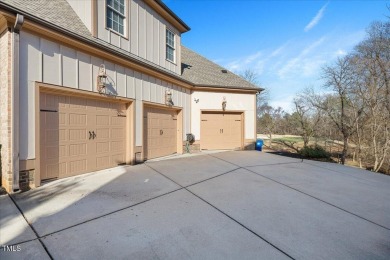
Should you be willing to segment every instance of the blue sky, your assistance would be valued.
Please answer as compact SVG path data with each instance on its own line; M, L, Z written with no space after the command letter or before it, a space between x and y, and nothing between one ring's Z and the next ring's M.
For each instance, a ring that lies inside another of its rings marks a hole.
M330 64L339 56L343 56L365 37L365 30L373 20L386 20L390 13L386 6L390 4L390 0L376 1L305 1L223 0L165 0L164 3L170 8L185 22L191 27L191 31L182 35L182 44L236 73L240 73L247 69L251 69L257 73L260 84L270 91L270 105L283 107L286 111L291 111L291 102L295 95L308 86L313 86L318 89L322 86L321 69L325 64Z

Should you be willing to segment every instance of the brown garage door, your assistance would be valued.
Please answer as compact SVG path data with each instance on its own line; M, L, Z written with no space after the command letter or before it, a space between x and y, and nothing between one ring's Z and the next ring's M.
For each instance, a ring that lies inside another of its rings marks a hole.
M177 113L176 111L153 108L149 107L144 107L144 143L145 159L150 159L164 156L172 154L177 152Z
M112 167L125 163L126 125L126 105L122 103L90 99L81 97L69 96L45 93L40 93L40 137L41 179L61 178Z
M242 145L242 113L226 113L206 112L202 112L201 119L201 149L240 149Z

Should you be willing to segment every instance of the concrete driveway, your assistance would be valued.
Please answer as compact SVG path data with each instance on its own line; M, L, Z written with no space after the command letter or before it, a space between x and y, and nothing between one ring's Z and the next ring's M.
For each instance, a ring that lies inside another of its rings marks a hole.
M0 197L0 245L9 245L0 249L0 259L235 259L390 259L390 177L340 165L295 159L254 151L216 153L192 157L151 162L135 166L126 166L56 181L25 193Z

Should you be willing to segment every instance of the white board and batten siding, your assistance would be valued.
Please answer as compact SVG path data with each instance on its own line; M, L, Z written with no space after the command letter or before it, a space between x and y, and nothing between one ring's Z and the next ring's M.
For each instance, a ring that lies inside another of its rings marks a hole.
M185 138L185 134L189 132L190 126L190 91L186 89L158 79L156 78L90 55L22 31L20 45L20 160L35 159L35 106L34 102L35 98L35 81L78 89L96 92L96 80L100 64L105 65L109 83L109 89L118 96L135 99L135 121L136 131L135 146L141 146L143 141L142 136L143 130L142 101L153 102L159 104L165 104L165 91L171 88L174 105L183 108L183 141Z
M111 44L156 64L180 75L181 65L180 55L181 37L180 32L170 24L155 11L141 0L130 0L125 2L126 6L125 33L121 35L113 31L106 28L106 1L97 1L97 37ZM175 39L176 49L176 63L166 60L166 28L172 31L176 35Z
M227 102L226 111L244 111L244 139L255 139L255 129L256 125L255 118L255 111L256 105L255 98L255 94L247 94L225 93L202 92L198 91L194 91L191 95L191 130L194 135L196 140L201 140L200 130L201 110L217 110L222 111L222 103L224 96ZM199 102L195 102L196 99Z

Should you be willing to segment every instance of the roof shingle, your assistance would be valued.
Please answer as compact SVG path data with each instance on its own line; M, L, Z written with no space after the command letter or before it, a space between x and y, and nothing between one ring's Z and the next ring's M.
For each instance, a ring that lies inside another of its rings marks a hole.
M220 87L241 88L249 88L260 89L258 87L245 80L239 76L200 55L182 45L181 57L182 65L182 77L187 80L199 86L216 86Z
M199 86L210 86L230 88L246 88L259 89L259 88L231 72L221 73L224 68L216 64L187 48L183 46L181 54L182 60L182 75L178 75L165 68L133 54L108 43L100 39L93 37L91 33L78 16L66 0L1 0L2 3L11 8L26 14L36 19L50 24L53 26L69 32L74 35L114 51L129 58L140 62L160 70L176 78L180 78L193 84Z

